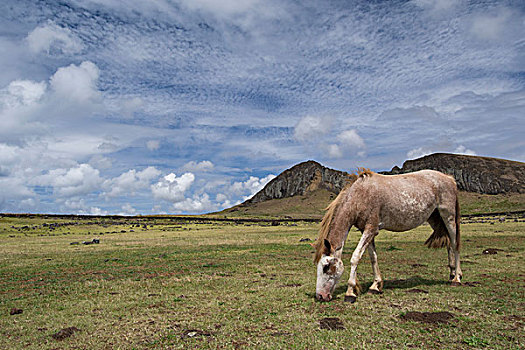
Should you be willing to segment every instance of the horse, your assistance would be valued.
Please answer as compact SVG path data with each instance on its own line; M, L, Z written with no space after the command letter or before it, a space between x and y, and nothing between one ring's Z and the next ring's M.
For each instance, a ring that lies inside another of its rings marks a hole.
M360 290L356 277L356 269L364 251L368 250L375 279L368 291L373 294L382 294L383 282L379 269L375 244L375 238L381 229L398 232L408 231L427 221L434 231L424 244L431 248L448 247L448 263L450 270L450 282L455 285L461 284L462 275L459 256L460 242L460 215L457 186L453 177L434 170L423 170L411 173L395 175L384 175L360 168L350 184L345 187L327 208L322 220L318 238L314 244L314 262L317 266L316 299L320 301L331 301L334 290L344 271L344 266L341 258L345 241L352 226L358 227L362 234L360 240L352 255L348 287L344 300L352 303L356 302Z

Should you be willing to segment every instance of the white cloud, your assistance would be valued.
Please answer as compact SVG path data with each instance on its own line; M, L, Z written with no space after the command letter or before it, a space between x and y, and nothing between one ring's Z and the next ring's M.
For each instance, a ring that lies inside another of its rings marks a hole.
M151 185L152 193L155 199L159 199L175 203L180 202L185 200L185 192L190 188L194 181L195 177L193 173L185 173L178 178L173 172L163 177L160 181L155 184Z
M468 149L464 146L462 145L460 145L452 152L455 153L470 155L476 155L476 152L470 149Z
M30 50L33 52L38 53L44 51L48 54L52 51L56 51L68 54L78 53L82 48L82 43L69 29L57 26L56 24L49 20L48 23L42 25L36 28L28 34L26 40Z
M250 198L263 188L269 182L277 176L270 174L263 178L252 176L247 180L243 182L235 182L230 186L229 191L238 196L243 194L243 199L246 200Z
M183 171L192 172L203 172L212 171L214 168L214 164L210 161L205 160L200 162L191 161L185 164L182 168Z
M131 204L127 203L121 207L124 213L122 214L129 215L136 215L137 213L137 211Z
M46 186L52 186L54 193L61 197L69 197L87 194L94 191L99 190L103 180L100 176L99 170L93 168L88 164L81 164L77 166L69 169L58 169L50 170L47 174L39 176L35 181L37 185Z
M130 118L134 116L132 115L143 107L144 103L143 99L139 97L133 97L135 98L127 99L122 102L121 111L125 117Z
M184 200L173 203L173 208L178 211L182 212L199 213L212 211L217 210L218 206L210 201L208 194L205 193L199 196L194 194L193 198L185 198Z
M413 149L407 152L407 155L408 159L414 159L418 158L434 153L432 150L426 148L420 147L419 148Z
M157 140L151 140L146 142L146 146L148 150L153 151L158 150L160 147L160 142Z
M98 216L103 215L107 215L108 213L108 211L106 210L104 210L98 207L91 207L89 211L89 214L92 215L96 215Z
M304 116L296 125L294 131L294 137L298 140L304 142L315 142L320 137L326 135L330 131L332 124L332 117Z
M343 153L340 147L336 144L326 144L328 145L323 145L322 149L323 148L328 157L333 159L336 158L341 158L343 157Z
M414 0L413 2L418 6L427 10L434 14L440 14L444 12L447 12L455 8L459 5L465 1L458 0Z
M493 40L500 39L511 16L511 12L507 9L502 9L497 12L493 12L488 14L482 14L475 17L472 21L470 30L472 34L473 34L480 39L487 40Z
M104 193L105 196L110 197L115 197L124 195L129 196L135 195L140 190L148 188L152 180L160 175L162 173L154 167L151 166L141 171L136 171L134 168L128 171L115 178L105 181L103 185L104 188L108 189L108 192Z
M66 99L69 103L73 102L84 103L98 99L100 97L100 93L97 89L96 85L100 74L98 67L93 63L89 61L85 61L78 65L72 64L66 67L60 67L50 79L50 86L58 97Z
M28 80L16 80L11 82L8 86L7 90L11 95L17 99L17 102L23 105L30 105L40 100L46 91L47 85L45 82L36 82Z
M98 154L93 156L89 159L89 164L95 168L96 168L100 170L104 170L108 169L112 167L112 163L111 159L108 158Z
M348 130L344 131L337 136L337 138L340 142L342 146L352 149L353 148L359 148L357 149L365 148L365 143L361 136L359 136L359 135L355 129L350 129L352 130Z

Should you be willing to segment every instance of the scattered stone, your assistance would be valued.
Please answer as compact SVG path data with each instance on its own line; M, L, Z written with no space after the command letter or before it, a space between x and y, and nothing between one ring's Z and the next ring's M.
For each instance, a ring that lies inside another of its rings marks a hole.
M410 265L414 268L422 267L426 267L427 265L417 263L415 264Z
M23 312L23 310L18 308L12 308L10 311L10 315L15 315L24 313Z
M80 331L81 330L75 327L68 327L63 329L62 329L56 333L52 334L51 337L55 339L60 341L65 339L71 336L76 332Z
M99 244L100 243L100 239L97 239L95 238L91 241L83 241L82 244L87 245L95 244Z
M184 331L181 336L182 339L192 338L201 337L207 337L211 336L211 333L201 330L194 329L190 329L185 331Z
M324 318L319 321L320 325L320 329L337 330L344 330L345 328L342 321L339 318L333 317L329 318Z
M448 323L452 318L453 320L455 316L451 313L445 311L443 312L424 312L410 311L400 316L401 319L407 321L413 321L418 322L435 324L440 323Z
M502 249L492 248L487 248L489 249L485 249L482 253L482 254L489 255L493 255L498 253L498 251L503 251Z

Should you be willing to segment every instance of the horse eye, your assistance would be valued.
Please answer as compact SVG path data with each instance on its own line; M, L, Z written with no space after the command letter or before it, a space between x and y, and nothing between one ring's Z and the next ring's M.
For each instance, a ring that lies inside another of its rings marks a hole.
M328 274L329 268L330 268L330 264L326 264L328 265L324 265L323 268L323 273Z

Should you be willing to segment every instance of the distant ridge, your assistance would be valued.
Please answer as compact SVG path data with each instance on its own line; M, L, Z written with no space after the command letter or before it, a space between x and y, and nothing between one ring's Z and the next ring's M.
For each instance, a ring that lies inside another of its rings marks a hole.
M381 172L384 174L398 174L411 172L426 169L433 169L453 176L458 184L458 188L463 191L484 194L525 193L525 163L495 158L476 156L441 153L436 153L412 160L408 160L404 162L402 168L395 166L390 172Z
M349 174L345 172L331 169L323 166L317 162L310 160L298 164L286 170L272 180L260 191L244 203L247 204L252 204L274 199L279 199L301 195L305 195L319 189L324 189L336 194L340 192L344 186L352 180Z

